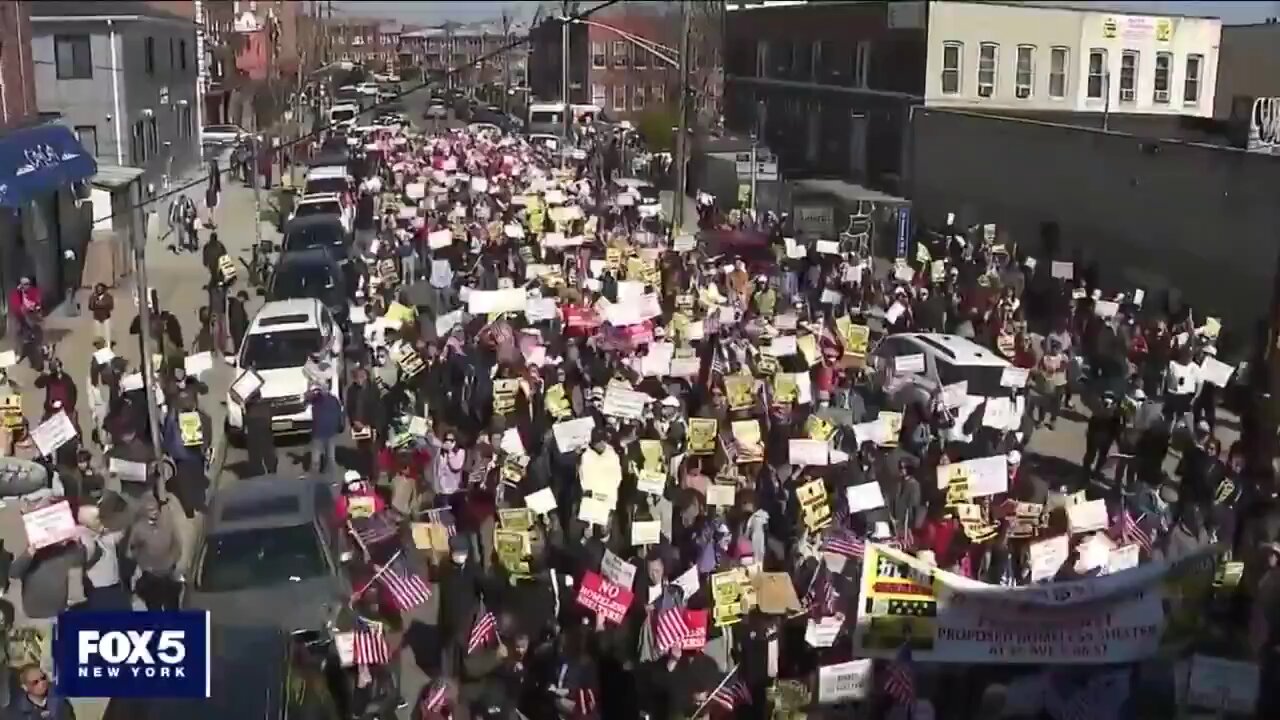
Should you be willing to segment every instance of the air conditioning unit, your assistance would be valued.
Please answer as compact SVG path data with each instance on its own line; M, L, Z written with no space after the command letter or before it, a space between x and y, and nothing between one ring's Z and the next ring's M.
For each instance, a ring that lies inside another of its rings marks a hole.
M1130 102L1134 101L1135 97L1135 91L1132 89L1120 89L1120 100Z
M1168 90L1158 90L1154 91L1154 101L1161 103L1165 103L1169 102L1170 94Z
M1028 87L1017 87L1015 93L1017 98L1022 99L1026 99L1030 97L1031 93L1031 89Z

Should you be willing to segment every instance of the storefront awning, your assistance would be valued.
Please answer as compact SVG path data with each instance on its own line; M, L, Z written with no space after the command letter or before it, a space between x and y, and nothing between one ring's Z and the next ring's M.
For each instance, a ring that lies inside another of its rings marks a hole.
M70 129L59 124L46 124L17 129L0 136L0 206L19 207L39 195L92 176L98 171L96 161L80 144Z

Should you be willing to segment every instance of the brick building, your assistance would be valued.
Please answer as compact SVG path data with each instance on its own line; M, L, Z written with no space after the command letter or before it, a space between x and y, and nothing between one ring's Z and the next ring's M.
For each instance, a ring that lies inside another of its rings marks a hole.
M454 70L448 82L455 86L477 86L505 82L506 73L511 73L511 85L520 85L524 76L525 52L523 45L507 49L524 35L526 29L517 25L509 25L504 33L502 25L491 23L472 23L468 24L450 24L437 28L427 28L403 33L400 38L399 49L401 65L417 65L428 76Z
M35 79L30 42L30 2L0 2L0 36L5 39L0 45L0 129L7 128L26 123L37 114Z

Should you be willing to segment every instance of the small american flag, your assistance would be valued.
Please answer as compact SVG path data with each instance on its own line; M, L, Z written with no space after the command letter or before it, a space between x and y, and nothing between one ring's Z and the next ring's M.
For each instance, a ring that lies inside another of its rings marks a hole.
M828 534L821 547L822 551L834 553L852 559L863 559L865 552L865 543L850 531L842 529L838 529Z
M590 716L595 713L597 705L595 693L591 688L580 688L575 693L575 715L582 717Z
M448 537L454 537L456 534L456 522L451 508L441 508L428 511L428 521L434 523L442 525L445 527Z
M897 657L888 664L883 681L884 692L898 704L910 706L914 703L916 696L915 674L911 659L910 646L904 645Z
M396 538L398 534L398 529L395 523L384 513L379 513L368 517L358 518L351 518L351 526L361 543L367 546L377 545Z
M353 661L359 665L387 665L391 659L391 650L386 640L382 624L357 617L355 621L353 648Z
M1144 530L1140 524L1141 520L1146 517L1145 513L1135 520L1127 510L1122 509L1111 529L1111 534L1125 544L1137 544L1148 556L1153 550L1153 540L1150 534Z
M829 569L823 564L816 570L816 575L807 592L803 602L813 617L818 618L829 616L835 613L836 593Z
M666 652L676 646L680 646L690 631L682 609L678 607L673 607L662 611L655 617L655 639L659 651Z
M473 653L492 642L498 639L496 616L491 612L485 611L477 619L471 631L468 642L468 653Z
M432 591L424 579L408 567L401 556L397 555L391 559L377 578L377 582L386 590L395 606L402 611L406 611L425 603L430 597Z
M710 702L714 703L727 711L732 711L740 704L747 705L751 703L751 694L749 689L741 679L736 679L731 682L722 685L715 689L710 698Z
M430 685L424 693L420 705L421 710L425 713L439 713L443 711L447 703L448 685L442 680L437 680Z
M712 350L712 361L710 367L710 375L709 380L714 381L715 376L724 376L726 368L718 350Z

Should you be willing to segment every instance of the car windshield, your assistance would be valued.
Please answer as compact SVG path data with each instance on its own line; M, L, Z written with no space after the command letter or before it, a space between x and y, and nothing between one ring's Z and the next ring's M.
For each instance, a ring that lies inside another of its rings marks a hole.
M227 592L272 586L287 582L298 582L326 575L326 565L315 529L310 525L295 526L252 529L213 535L209 539L202 560L197 581L197 589L205 592Z
M273 300L304 298L316 299L331 307L337 304L340 299L335 278L328 263L316 262L286 262L278 267L271 286L270 297Z
M325 201L323 202L307 202L298 205L296 209L296 216L301 217L329 214L340 215L342 211L341 204L336 201Z
M336 177L332 178L317 178L306 181L305 194L314 194L331 192L336 193L346 192L349 188L347 178Z
M564 116L562 112L556 111L533 111L530 115L530 124L559 124L563 122Z
M212 125L204 127L206 132L233 133L238 132L239 129L235 126L231 125Z
M311 328L282 331L253 333L247 336L242 366L248 369L261 370L268 370L303 367L310 355L321 349L322 343L318 329Z
M336 110L331 113L331 120L337 122L350 120L354 118L356 113L353 110L347 109Z

